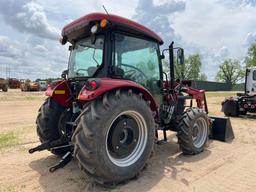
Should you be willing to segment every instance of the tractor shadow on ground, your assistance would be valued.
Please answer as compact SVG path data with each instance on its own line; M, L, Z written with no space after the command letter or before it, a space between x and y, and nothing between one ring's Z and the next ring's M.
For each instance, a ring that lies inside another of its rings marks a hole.
M174 182L177 184L177 181L185 187L188 187L189 183L184 177L190 172L193 171L183 166L187 163L194 163L199 162L204 159L208 157L211 153L211 151L207 149L203 152L197 155L183 155L177 143L176 137L176 133L172 133L168 138L169 143L162 145L155 145L155 152L153 156L150 160L145 169L142 171L137 180L131 181L124 185L119 187L122 189L125 189L125 191L131 189L130 191L136 191L137 188L139 188L141 192L148 191L161 181L163 178L167 179L171 187L171 183ZM209 146L213 140L209 140L208 144Z
M208 150L206 150L202 153L198 155L192 156L186 156L182 154L176 141L175 140L176 137L174 133L168 136L168 141L171 141L164 145L156 145L155 148L154 153L152 157L147 164L147 165L137 177L126 182L115 186L105 187L99 185L94 182L91 178L78 168L75 158L66 166L52 173L49 172L49 167L53 165L58 162L60 158L53 155L33 161L28 165L33 169L39 173L40 190L48 192L53 191L109 191L113 190L130 191L147 191L154 187L158 183L165 177L172 182L172 180L179 181L182 185L187 186L189 185L187 179L180 179L182 175L192 171L181 166L187 163L198 162L208 157L212 153Z
M39 177L38 181L40 186L40 191L50 192L55 191L92 191L94 190L90 190L95 188L95 184L84 172L80 170L75 159L73 159L63 168L61 168L52 173L50 171L49 173L49 168L59 162L60 158L56 156L49 153L49 156L32 161L29 165L32 169L39 173Z

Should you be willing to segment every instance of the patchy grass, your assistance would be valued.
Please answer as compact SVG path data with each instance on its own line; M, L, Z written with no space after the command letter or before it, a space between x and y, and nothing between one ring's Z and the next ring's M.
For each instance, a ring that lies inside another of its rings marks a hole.
M15 150L22 151L27 151L27 145L40 142L39 141L38 138L37 138L34 125L27 125L29 126L18 127L13 129L12 131L0 133L0 152L4 152L15 149Z
M29 101L38 100L42 100L46 97L45 96L44 92L22 92L18 89L10 89L10 91L6 92L1 92L0 97L0 101Z
M0 101L29 101L38 100L42 100L43 97L37 95L33 96L24 96L21 95L17 96L0 96Z
M3 133L0 134L0 150L4 149L4 148L12 146L16 144L17 135L12 131L11 132Z

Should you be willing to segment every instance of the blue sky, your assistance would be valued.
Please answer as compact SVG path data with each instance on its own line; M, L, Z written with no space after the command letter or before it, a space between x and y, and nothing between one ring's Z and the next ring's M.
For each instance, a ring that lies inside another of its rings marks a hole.
M225 58L236 58L242 61L246 53L248 47L252 42L256 42L256 0L165 0L131 0L127 1L117 0L110 0L106 1L100 0L67 0L63 1L57 0L0 0L0 77L6 77L6 67L11 68L11 77L24 78L33 78L58 77L67 66L68 56L67 46L61 46L58 41L62 27L66 24L86 14L93 12L104 12L102 5L104 4L110 13L120 15L137 21L152 29L160 35L164 39L165 43L163 47L167 46L173 40L179 45L184 46L186 54L199 53L202 57L203 65L202 70L208 75L208 79L213 81L219 65Z

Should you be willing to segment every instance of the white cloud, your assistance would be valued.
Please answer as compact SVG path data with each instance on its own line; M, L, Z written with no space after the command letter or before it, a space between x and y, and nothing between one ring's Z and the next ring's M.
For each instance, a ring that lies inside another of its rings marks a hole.
M43 53L48 52L48 49L42 45L38 45L40 44L36 45L33 49L38 52Z
M215 55L215 57L218 61L222 61L226 59L230 56L230 52L228 48L226 46L222 46L224 47L220 47L222 48L220 49L219 50Z
M8 57L17 58L22 56L22 54L19 48L17 43L11 42L9 38L5 36L0 36L0 56L4 57Z
M248 46L253 43L256 43L256 31L255 33L251 32L249 32L246 37L243 44L246 46Z
M160 35L166 43L168 43L175 38L174 30L171 26L171 21L170 23L169 16L170 16L177 12L183 11L185 8L185 2L183 1L179 1L173 0L166 2L161 2L159 5L159 2L155 2L155 4L153 0L139 0L136 8L135 11L134 19L138 21L140 23L148 27Z
M245 38L250 31L255 31L255 27L256 19L255 15L256 11L256 7L253 6L255 1L249 1L238 4L233 1L229 0L222 1L218 0L207 1L203 0L195 0L191 1L186 1L186 9L182 12L177 14L173 21L173 26L178 34L179 34L186 45L191 43L197 45L202 49L206 50L207 54L203 54L203 68L208 75L209 79L213 80L217 71L218 66L223 59L227 57L236 58L242 60L245 55L247 50L247 46L244 46ZM189 49L194 48L191 45Z
M242 7L247 6L256 6L256 0L219 0L219 3L222 3L231 8L234 8L238 6Z
M62 70L66 69L68 58L68 53L66 45L64 47L59 44L54 43L50 41L45 43L32 46L26 41L20 42L12 40L9 38L4 36L0 36L0 77L5 77L6 73L6 68L10 68L11 73L11 77L22 78L30 78L34 79L39 78L56 77L60 76Z
M37 36L50 39L57 39L59 35L59 31L56 28L49 24L48 20L44 11L43 7L36 2L32 0L18 0L20 1L12 0L0 0L0 10L6 24L10 25L14 28L22 32L30 33L36 36Z
M56 28L61 28L70 21L92 12L104 12L102 5L105 5L109 13L120 15L131 19L131 18L148 27L159 34L165 41L165 47L172 41L185 48L185 55L199 53L202 57L202 67L204 72L206 72L210 80L214 79L218 66L223 59L231 57L240 59L242 60L247 51L249 44L256 41L256 34L255 27L256 19L255 15L256 11L256 0L214 0L210 1L200 0L136 0L122 1L117 3L113 0L106 1L100 0L75 1L71 0L60 1L44 0L45 1L33 0L0 0L0 67L10 64L13 69L13 74L17 74L18 77L33 78L41 77L58 76L63 69L67 67L68 57L67 47L62 47L58 44L57 39L60 31ZM53 39L57 41L50 41Z

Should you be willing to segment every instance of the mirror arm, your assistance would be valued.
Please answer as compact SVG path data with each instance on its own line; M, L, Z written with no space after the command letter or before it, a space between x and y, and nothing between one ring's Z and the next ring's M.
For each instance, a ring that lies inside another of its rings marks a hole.
M68 70L64 70L61 75L62 78L66 80L68 72Z

